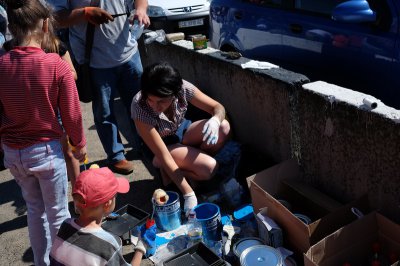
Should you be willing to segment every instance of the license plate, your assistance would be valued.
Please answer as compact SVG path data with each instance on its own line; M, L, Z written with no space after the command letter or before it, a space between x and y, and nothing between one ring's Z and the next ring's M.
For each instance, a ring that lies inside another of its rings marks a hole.
M182 28L191 27L204 25L204 23L203 19L194 19L196 20L180 21L178 22L179 28Z

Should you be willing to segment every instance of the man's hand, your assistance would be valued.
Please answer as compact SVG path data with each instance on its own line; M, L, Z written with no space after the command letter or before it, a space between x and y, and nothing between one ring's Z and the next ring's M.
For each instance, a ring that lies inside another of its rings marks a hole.
M137 20L139 23L139 25L145 24L143 25L147 28L148 28L150 24L150 19L147 14L146 11L139 10L135 10L135 13L133 17L133 20Z
M85 18L88 22L93 24L97 26L104 23L108 23L110 21L114 21L114 19L111 14L110 14L106 11L98 7L94 7L90 6L91 7L85 7L84 10L84 14Z

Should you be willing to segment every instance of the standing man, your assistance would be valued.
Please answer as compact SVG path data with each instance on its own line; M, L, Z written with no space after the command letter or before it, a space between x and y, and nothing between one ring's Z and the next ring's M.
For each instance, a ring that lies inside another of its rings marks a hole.
M47 0L53 6L56 12L56 18L60 27L69 27L69 40L72 53L76 61L80 64L84 62L85 50L86 29L88 22L95 25L94 38L90 61L91 71L91 76L94 86L92 108L97 132L108 159L109 167L115 172L122 174L128 174L133 171L133 163L126 160L113 106L115 96L118 92L129 116L131 102L134 96L139 90L141 77L143 70L137 43L129 31L129 12L134 9L134 18L147 27L151 24L147 12L148 0L133 0Z

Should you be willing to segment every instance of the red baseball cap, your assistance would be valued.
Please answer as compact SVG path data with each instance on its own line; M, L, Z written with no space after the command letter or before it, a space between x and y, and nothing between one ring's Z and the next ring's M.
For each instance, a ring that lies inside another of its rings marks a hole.
M106 202L114 197L118 193L127 193L130 187L129 182L126 178L117 178L114 174L110 169L106 167L100 168L94 168L83 171L77 178L75 184L73 191L73 194L78 194L82 196L85 202L84 204L80 204L81 207L95 207Z

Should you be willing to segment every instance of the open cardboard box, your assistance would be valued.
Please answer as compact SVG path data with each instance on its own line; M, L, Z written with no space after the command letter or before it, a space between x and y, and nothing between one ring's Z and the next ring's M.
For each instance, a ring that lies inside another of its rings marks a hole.
M352 265L372 265L367 260L373 255L372 248L373 244L378 242L381 249L381 254L386 257L388 263L391 254L398 258L400 254L400 225L396 224L377 212L373 212L339 229L326 237L311 247L304 256L304 262L305 266L321 266L342 265L346 262ZM393 265L398 265L399 261L390 263Z
M364 213L369 213L369 206L368 197L364 196L350 203L343 205L317 190L300 182L301 178L300 168L295 160L291 159L269 168L247 178L255 214L260 209L264 207L268 208L268 216L274 220L283 230L284 246L292 250L300 257L304 253L314 244L329 234L343 226L353 221L358 218L351 211L351 207L355 207ZM297 218L293 213L301 213L306 215L311 218L312 222L307 225ZM277 200L287 200L292 206L290 211Z

